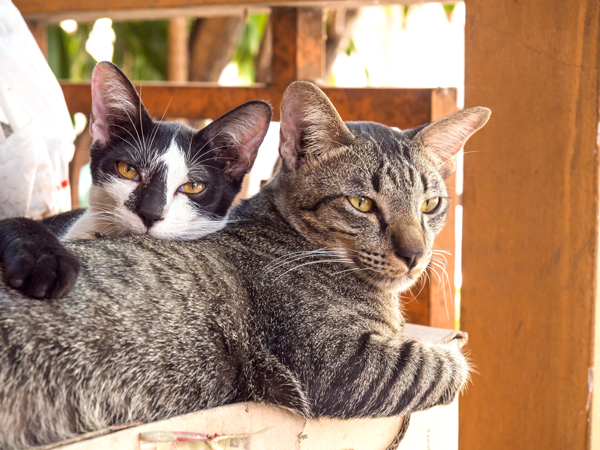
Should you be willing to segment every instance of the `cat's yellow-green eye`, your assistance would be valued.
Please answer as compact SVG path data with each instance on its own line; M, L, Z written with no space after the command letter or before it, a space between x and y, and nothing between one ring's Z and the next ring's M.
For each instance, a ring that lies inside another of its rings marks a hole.
M121 175L126 178L134 181L139 174L139 171L135 168L129 164L124 162L118 162L117 167L118 170Z
M189 194L196 194L202 192L205 188L205 184L202 183L190 182L183 185L179 188L180 191Z
M431 212L435 210L438 206L440 201L440 197L438 197L430 199L422 203L421 210L424 212Z
M356 197L347 197L350 203L357 209L362 212L368 212L372 209L373 205L373 201L370 198L362 196L358 196Z

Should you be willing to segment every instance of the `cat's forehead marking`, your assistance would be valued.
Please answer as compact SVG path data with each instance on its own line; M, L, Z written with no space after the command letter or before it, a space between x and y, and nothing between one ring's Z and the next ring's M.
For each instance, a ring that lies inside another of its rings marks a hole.
M177 141L175 135L172 139L170 145L165 153L160 158L160 162L164 165L166 173L166 184L165 189L168 196L174 194L179 187L180 186L188 181L189 171L184 153Z
M374 191L383 195L402 196L397 200L408 201L414 197L430 191L442 191L443 187L440 183L439 176L435 176L426 156L418 149L413 141L400 130L387 127L373 123L351 123L350 128L358 139L355 149L362 154L361 158L369 160L370 183Z

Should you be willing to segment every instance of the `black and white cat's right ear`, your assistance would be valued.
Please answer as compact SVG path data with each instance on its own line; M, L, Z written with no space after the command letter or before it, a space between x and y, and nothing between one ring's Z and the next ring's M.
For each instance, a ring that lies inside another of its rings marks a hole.
M456 156L471 136L485 125L491 114L491 110L484 107L472 107L451 114L421 128L413 138L417 142L424 147L427 154L436 165L443 178L446 178L456 170Z
M93 142L97 142L103 147L107 146L116 133L124 129L136 136L134 132L140 124L144 125L151 123L151 119L133 85L124 73L115 65L107 61L102 61L97 64L92 74L92 111L90 117L90 131Z
M289 170L297 170L305 163L311 164L316 162L334 148L349 144L355 137L346 126L328 97L316 86L310 82L298 81L291 84L284 93L281 108L281 118L279 152L285 167Z

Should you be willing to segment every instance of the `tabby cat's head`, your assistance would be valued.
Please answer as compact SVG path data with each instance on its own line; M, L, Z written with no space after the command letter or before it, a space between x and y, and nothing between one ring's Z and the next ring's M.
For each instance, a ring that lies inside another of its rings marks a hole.
M283 193L277 202L294 226L310 240L321 246L341 252L354 273L386 291L406 289L420 277L430 260L434 238L443 227L449 206L448 194L444 181L455 169L455 157L469 137L484 125L490 116L490 110L482 107L466 109L419 128L404 131L369 122L343 122L326 95L311 83L298 82L291 85L284 95L281 110L281 135L279 151L284 163L277 180Z
M131 82L114 64L102 62L95 67L92 77L92 110L90 125L93 142L90 150L93 185L90 194L90 210L97 218L100 233L110 235L135 234L147 234L160 239L194 239L222 228L226 222L227 212L240 189L244 175L252 167L259 147L267 131L271 117L271 108L267 103L259 101L248 102L236 108L199 131L177 123L158 122L151 119Z

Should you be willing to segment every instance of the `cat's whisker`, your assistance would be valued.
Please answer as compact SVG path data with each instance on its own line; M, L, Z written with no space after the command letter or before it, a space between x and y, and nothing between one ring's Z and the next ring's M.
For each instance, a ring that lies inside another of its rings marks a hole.
M155 124L155 128L151 137L150 146L151 149L152 147L152 145L156 135L160 127L159 128L158 124ZM160 120L159 119L159 123L162 123L169 107L173 97L171 95L171 97L165 110Z
M270 272L286 264L290 264L299 260L314 256L321 256L342 257L346 255L337 252L323 251L319 252L315 251L311 251L301 255L297 255L278 262L274 264L277 261L274 261L268 265L263 269L263 272Z
M355 272L367 270L376 270L368 266L368 268L353 268L340 271L334 273L331 275L337 275L342 273L351 272Z
M148 152L148 148L146 145L146 143L143 129L142 110L143 105L142 104L142 85L140 85L140 93L138 97L139 101L138 109L139 113L139 118L141 130L141 136L143 144L143 147L146 152Z
M277 277L272 281L275 282L280 278L294 270L309 265L321 263L343 263L352 262L352 260L344 259L331 259L327 260L323 260L313 261L301 264L290 269Z

